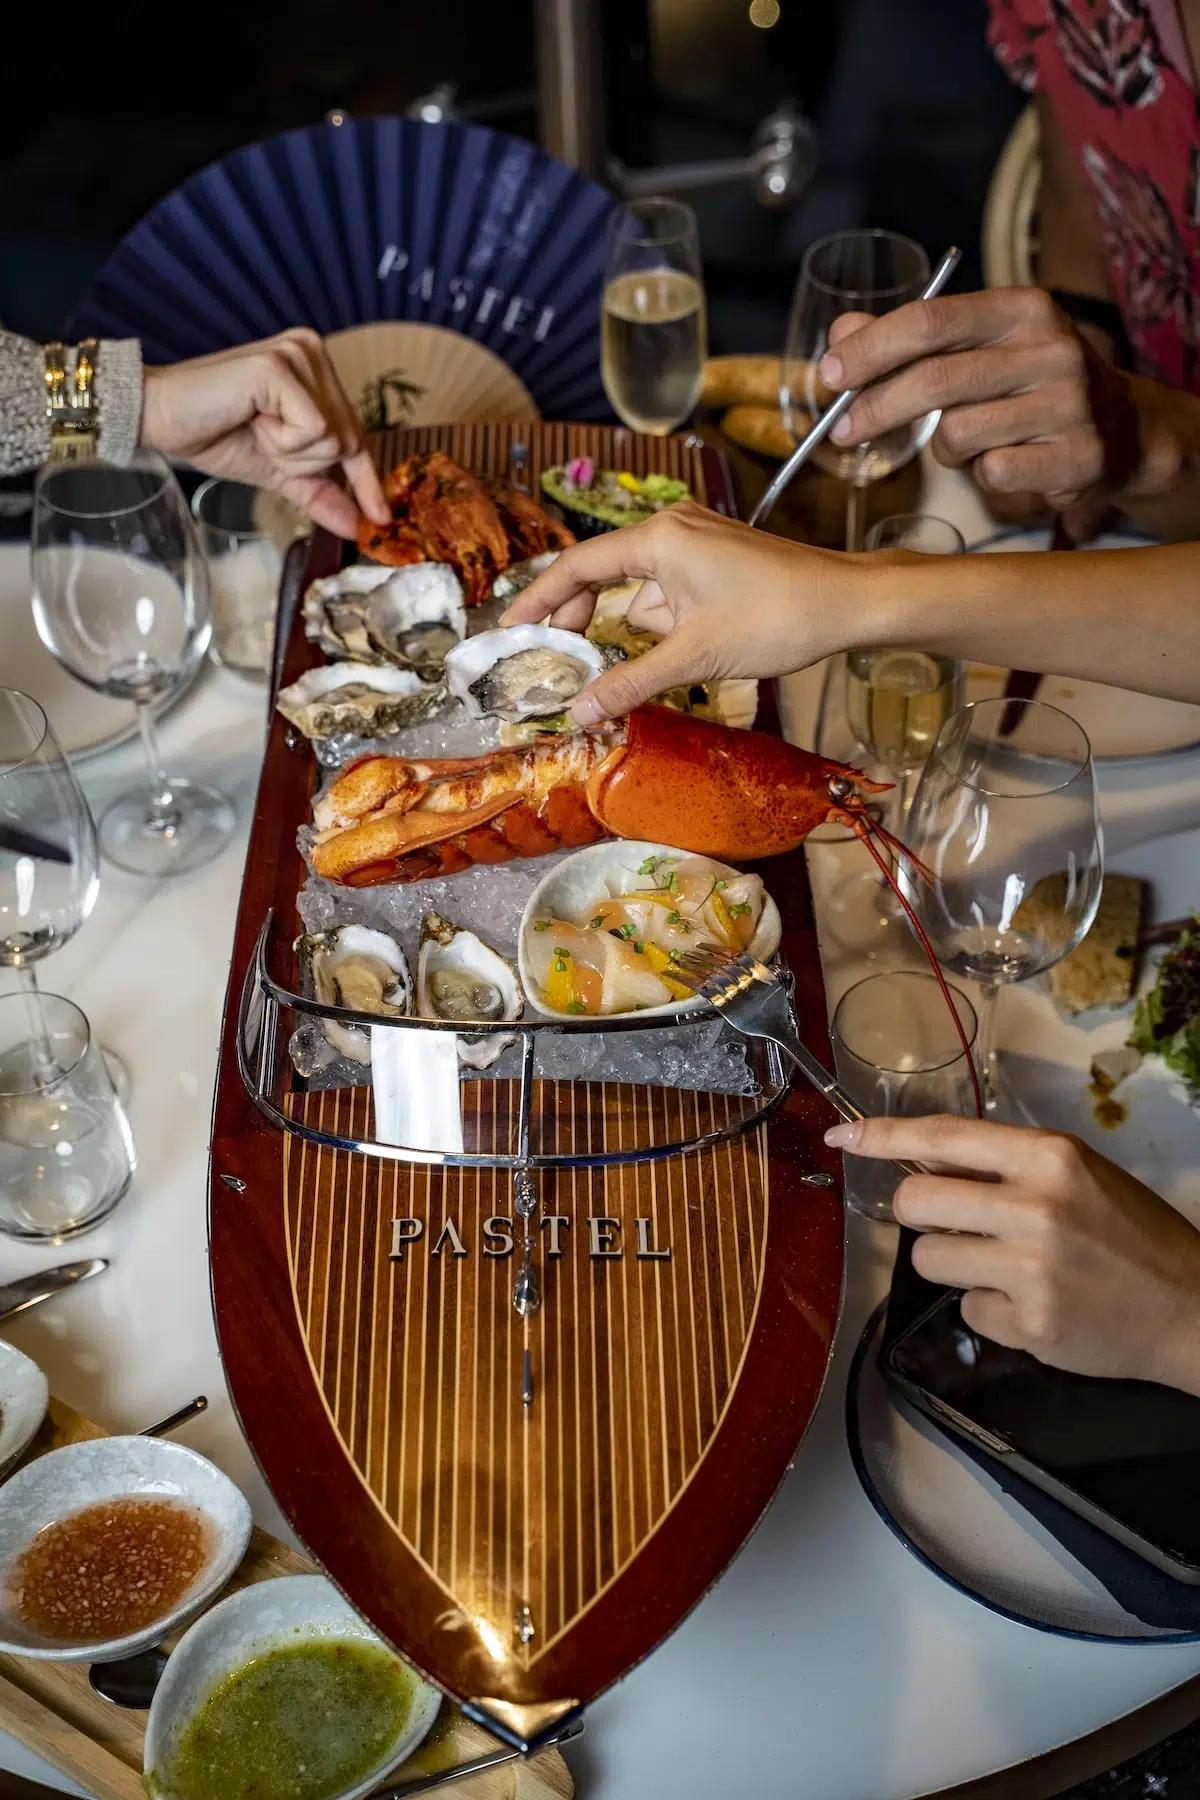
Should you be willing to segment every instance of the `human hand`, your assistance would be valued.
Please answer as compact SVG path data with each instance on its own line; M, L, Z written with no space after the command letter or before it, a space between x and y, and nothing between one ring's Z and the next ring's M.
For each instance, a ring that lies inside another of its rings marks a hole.
M207 473L277 490L327 530L353 539L359 519L354 500L367 516L382 525L391 518L357 418L338 381L319 333L299 326L268 339L176 364L145 370L141 441L168 456L186 459ZM330 471L339 464L350 487L350 495L332 478Z
M964 1291L960 1309L967 1327L1000 1344L1029 1352L1047 1364L1085 1374L1156 1381L1200 1395L1200 1232L1150 1189L1071 1136L944 1115L916 1119L879 1117L830 1129L825 1142L859 1156L921 1161L945 1172L908 1176L896 1190L896 1219L922 1234L913 1249L913 1266L925 1279Z
M832 389L867 387L830 435L841 446L859 445L940 409L942 416L931 443L936 457L950 467L968 466L979 487L992 495L1042 495L1056 511L1101 504L1132 481L1140 461L1139 419L1128 379L1100 356L1043 289L999 289L910 303L876 319L863 314L844 314L831 327L828 352L819 365L820 379Z
M623 527L568 548L516 598L502 623L542 622L581 632L588 628L600 588L633 577L643 582L627 613L632 628L658 634L662 640L644 655L613 667L584 690L571 706L574 720L583 727L623 714L671 688L735 676L767 677L790 672L843 647L854 564L869 561L802 545L732 521L692 503L680 503L642 524ZM857 587L853 591L861 611L866 599Z

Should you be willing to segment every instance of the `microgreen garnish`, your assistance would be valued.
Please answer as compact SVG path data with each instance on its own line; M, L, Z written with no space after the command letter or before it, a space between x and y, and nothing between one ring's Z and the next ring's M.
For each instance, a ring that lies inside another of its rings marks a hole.
M535 920L533 924L533 928L535 932L542 933L548 930L550 921L546 920Z
M568 1003L567 1009L568 1013L575 1014L584 1014L587 1009L583 1002L577 1000L573 1000Z
M677 925L681 924L681 914L676 910L672 910L667 915L667 923L671 925Z
M554 950L554 955L558 958L569 958L571 953L568 948L560 946L556 946Z
M648 875L653 874L659 859L653 856L646 858L639 866L638 871L638 875Z
M728 908L731 919L734 919L747 916L752 912L751 904L747 902L732 903Z
M603 915L596 915L590 922L589 929L595 929L603 927L604 922Z
M635 941L632 946L635 953L641 954L645 954L645 947L644 943Z
M625 941L632 938L636 935L636 927L633 923L627 922L618 927L610 928L610 934Z
M724 892L727 887L727 882L723 879L717 879L714 883L714 892Z

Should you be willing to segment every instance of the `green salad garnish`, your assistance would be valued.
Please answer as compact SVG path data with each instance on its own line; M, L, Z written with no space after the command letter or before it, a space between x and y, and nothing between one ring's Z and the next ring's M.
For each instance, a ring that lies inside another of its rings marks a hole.
M1145 1055L1160 1055L1170 1069L1184 1079L1193 1098L1200 1098L1200 913L1194 920L1185 927L1175 947L1161 961L1153 988L1138 1004L1128 1045Z

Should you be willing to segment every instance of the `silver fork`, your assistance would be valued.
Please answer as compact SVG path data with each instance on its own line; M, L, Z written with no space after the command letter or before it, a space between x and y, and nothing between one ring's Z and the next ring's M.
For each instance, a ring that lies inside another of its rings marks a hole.
M810 1084L827 1098L844 1121L857 1122L869 1117L805 1045L797 1033L791 999L791 976L777 973L746 952L736 956L717 947L705 947L674 953L671 973L683 985L689 986L740 1034L771 1041L794 1063ZM929 1172L921 1164L893 1159L894 1165L906 1174Z

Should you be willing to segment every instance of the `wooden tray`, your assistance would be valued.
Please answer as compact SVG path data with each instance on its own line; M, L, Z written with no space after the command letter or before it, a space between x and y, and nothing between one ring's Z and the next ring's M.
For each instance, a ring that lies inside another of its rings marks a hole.
M141 1778L146 1714L117 1707L99 1697L89 1685L87 1664L53 1663L0 1654L0 1727L102 1800L146 1800ZM556 1750L546 1750L525 1762L506 1765L454 1784L454 1793L466 1800L569 1800L575 1789L565 1762ZM495 1750L495 1739L456 1710L445 1706L428 1739L394 1777L399 1780L446 1769ZM309 1559L256 1527L244 1560L225 1592L273 1577L314 1572ZM98 1426L52 1398L48 1415L25 1460L71 1443L106 1435Z
M734 1557L771 1498L810 1422L826 1372L842 1290L840 1159L821 1142L832 1111L809 1089L795 1091L766 1131L711 1151L604 1172L558 1170L538 1176L544 1211L571 1218L561 1257L541 1259L547 1301L522 1323L511 1310L512 1262L480 1253L486 1220L513 1214L511 1179L502 1173L383 1162L351 1151L317 1149L269 1125L247 1097L236 1067L237 1002L265 915L274 908L279 943L291 935L303 872L295 831L309 818L314 759L275 716L259 791L234 948L215 1113L210 1206L212 1277L218 1333L231 1391L249 1442L296 1534L378 1630L477 1718L516 1744L534 1745L627 1671L677 1626ZM707 498L730 508L722 461L695 438L649 439L599 428L532 424L446 427L387 434L377 448L385 469L411 450L439 446L480 472L505 472L513 442L525 443L534 490L542 467L573 455L680 476ZM542 1098L539 1126L546 1147L616 1142L640 1107L669 1142L724 1115L725 1099L670 1090L575 1086ZM799 1015L814 1051L827 1052L825 1001L802 852L763 867L785 921L784 951L796 975ZM339 1123L369 1128L369 1090L311 1094L298 1081L288 1103L297 1118L339 1108ZM318 536L297 586L338 567L342 547ZM283 661L288 682L318 659L296 620ZM390 1255L393 1219L417 1219L425 1231L399 1260ZM613 1220L622 1258L597 1256L588 1218ZM638 1219L650 1221L648 1246L671 1248L671 1260L639 1256ZM530 1351L536 1403L522 1408L519 1371ZM479 1082L475 1091L503 1115L506 1083ZM465 1255L442 1232L452 1219Z

